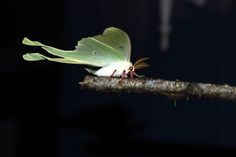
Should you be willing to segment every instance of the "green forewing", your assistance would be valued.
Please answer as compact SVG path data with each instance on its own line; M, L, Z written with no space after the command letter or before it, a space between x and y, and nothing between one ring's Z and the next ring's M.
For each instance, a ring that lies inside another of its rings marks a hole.
M57 58L51 58L46 56L39 53L28 53L23 56L24 59L30 61L35 61L42 60L46 59L52 61L64 63L79 64L84 64L101 67L111 64L118 61L130 61L130 56L131 46L129 36L123 31L117 28L111 27L104 30L103 34L92 37L84 38L79 41L75 49L76 50L62 50L49 46L43 44L37 41L32 41L24 37L23 44L34 46L39 46L51 54L57 56Z
M76 48L77 49L79 50L82 49L82 45L83 45L87 48L89 48L90 47L85 45L89 45L93 44L93 46L99 49L99 48L103 50L108 51L107 53L114 52L114 55L122 58L122 60L130 61L131 45L129 37L125 32L119 29L114 27L106 28L102 35L98 35L93 37L85 38L78 42L78 44ZM84 49L85 51L87 50L85 49Z

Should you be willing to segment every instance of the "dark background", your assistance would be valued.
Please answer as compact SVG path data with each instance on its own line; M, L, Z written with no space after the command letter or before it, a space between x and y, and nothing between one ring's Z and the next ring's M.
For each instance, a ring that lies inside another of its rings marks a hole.
M150 57L148 63L152 66L137 72L149 77L173 80L177 79L187 81L236 85L236 76L235 72L236 62L236 6L234 0L209 0L205 6L201 8L186 0L178 1L174 4L173 13L171 21L172 30L169 51L165 53L160 51L160 35L158 28L160 20L157 0L116 0L112 1L104 0L66 0L50 1L43 0L39 1L32 1L8 2L1 6L1 39L0 54L1 58L0 67L1 96L0 115L0 157L30 156L39 157L46 156L55 157L96 156L159 156L170 156L172 152L176 155L188 156L208 154L213 155L235 153L236 143L236 103L213 100L200 100L194 99L177 101L177 108L173 101L157 95L149 95L106 93L99 93L80 89L79 83L87 73L82 66L61 64L49 62L27 62L22 59L22 55L27 52L42 51L38 48L28 47L21 44L22 39L26 36L33 40L37 40L49 45L63 49L73 49L79 39L101 33L106 27L113 26L121 28L129 34L132 42L132 62L142 57Z

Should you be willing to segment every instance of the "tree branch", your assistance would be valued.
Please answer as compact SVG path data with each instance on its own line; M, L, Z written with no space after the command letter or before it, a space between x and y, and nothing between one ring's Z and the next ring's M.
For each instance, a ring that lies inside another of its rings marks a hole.
M144 78L134 78L136 79L127 78L123 79L119 78L97 77L95 76L86 76L82 82L80 82L82 89L89 89L97 91L113 92L138 93L144 93L159 94L166 95L174 99L183 98L195 97L200 98L212 98L225 100L232 101L236 101L236 88L228 85L218 85L216 84L187 82L177 81L171 81L159 79Z

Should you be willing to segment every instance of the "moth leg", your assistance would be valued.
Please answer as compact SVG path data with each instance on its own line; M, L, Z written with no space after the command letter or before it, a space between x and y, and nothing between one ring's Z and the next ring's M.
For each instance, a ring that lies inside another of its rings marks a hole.
M134 70L132 73L132 75L133 75L140 78L142 76L138 75Z
M110 78L112 78L117 70L115 69L111 75L110 74Z
M123 72L121 76L121 77L123 81L126 75L126 71L124 69Z
M130 71L129 73L131 78L133 79L134 74L135 72L134 71Z

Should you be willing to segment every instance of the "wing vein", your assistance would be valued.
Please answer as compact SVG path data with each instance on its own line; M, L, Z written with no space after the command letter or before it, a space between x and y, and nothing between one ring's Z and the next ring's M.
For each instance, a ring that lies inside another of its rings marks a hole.
M107 44L105 44L105 43L98 40L94 38L90 37L88 38L96 42L98 42L98 43L103 45L108 48L111 49L111 50L116 52L119 53L117 49L114 48Z

